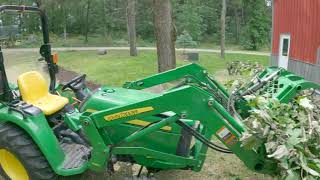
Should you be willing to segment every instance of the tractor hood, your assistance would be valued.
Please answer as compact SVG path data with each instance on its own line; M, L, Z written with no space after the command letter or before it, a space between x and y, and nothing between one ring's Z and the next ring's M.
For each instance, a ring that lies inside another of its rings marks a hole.
M145 91L139 90L131 90L133 89L118 88L104 87L98 89L91 94L80 104L79 109L82 112L86 111L93 112L97 111L104 110L118 106L121 106L129 104L147 100L147 99L154 98L159 96L158 94L150 93Z

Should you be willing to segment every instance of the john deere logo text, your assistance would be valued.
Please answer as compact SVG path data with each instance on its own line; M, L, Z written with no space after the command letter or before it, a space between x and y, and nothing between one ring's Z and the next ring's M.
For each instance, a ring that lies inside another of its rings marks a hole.
M104 117L104 119L108 121L112 121L118 119L129 117L135 115L147 112L154 110L153 107L145 107L143 108L134 109L130 110L121 112L109 115Z

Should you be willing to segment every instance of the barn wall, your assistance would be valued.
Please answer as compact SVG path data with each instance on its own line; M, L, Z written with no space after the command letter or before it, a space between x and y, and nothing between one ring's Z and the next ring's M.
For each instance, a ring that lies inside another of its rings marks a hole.
M278 66L278 56L272 55L271 54L270 62L270 66Z
M315 82L320 83L320 65L314 64L310 64L302 62L302 61L290 59L289 62L288 70L294 72L299 75L305 77L305 79Z
M319 64L313 64L305 63L301 61L292 59L289 59L289 61L288 70L295 73L296 74L305 77L305 79L311 81L315 82L320 83L320 61ZM277 66L278 64L278 56L271 55L270 64L272 66ZM320 60L320 49L319 51L319 62Z
M289 59L288 71L294 72L296 74L302 76L307 80L315 82L320 83L320 64L311 64L300 61L299 60ZM278 66L278 56L271 56L270 65L273 66Z
M280 34L290 34L291 36L290 54L289 55L290 59L307 62L307 63L316 64L318 55L317 51L320 46L320 32L319 34L320 26L319 20L320 16L320 0L274 0L273 25L273 37L272 54L276 57L279 53L279 44Z
M315 64L320 65L320 48L318 48L318 50L317 63Z

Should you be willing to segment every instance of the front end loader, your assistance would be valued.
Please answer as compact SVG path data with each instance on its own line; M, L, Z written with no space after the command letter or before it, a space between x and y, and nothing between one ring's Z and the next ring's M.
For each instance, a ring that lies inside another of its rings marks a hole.
M16 85L8 83L3 62L2 51L0 55L1 88L0 93L1 100L0 107L0 172L2 176L15 180L36 179L54 179L60 176L70 176L83 173L88 170L98 171L113 170L113 165L118 161L139 164L150 172L173 169L200 171L206 158L206 152L210 149L223 153L233 153L243 161L246 166L256 172L272 174L277 173L277 166L275 162L267 158L265 147L246 149L241 146L240 138L247 129L241 120L250 115L250 110L243 97L249 95L266 93L284 103L288 103L300 92L306 89L320 90L320 85L307 81L300 77L281 68L268 68L252 80L246 87L229 94L224 87L210 76L206 70L196 64L192 64L132 82L125 83L122 88L117 88L105 86L92 91L85 86L85 75L81 75L66 83L56 84L57 62L52 54L49 40L46 15L43 10L37 7L19 6L0 6L0 11L34 12L40 14L44 39L44 44L40 49L40 53L47 63L51 81L49 87L41 75L37 72L27 72L19 76ZM171 82L170 88L160 93L147 92L146 89ZM211 142L214 135L224 146Z

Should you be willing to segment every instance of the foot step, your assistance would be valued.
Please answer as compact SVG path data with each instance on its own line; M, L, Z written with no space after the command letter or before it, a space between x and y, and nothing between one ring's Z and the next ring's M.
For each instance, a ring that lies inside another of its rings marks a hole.
M90 148L87 147L83 145L77 144L61 143L60 145L64 152L66 156L66 159L63 166L64 169L72 169L80 167L89 160L90 152L91 152Z

